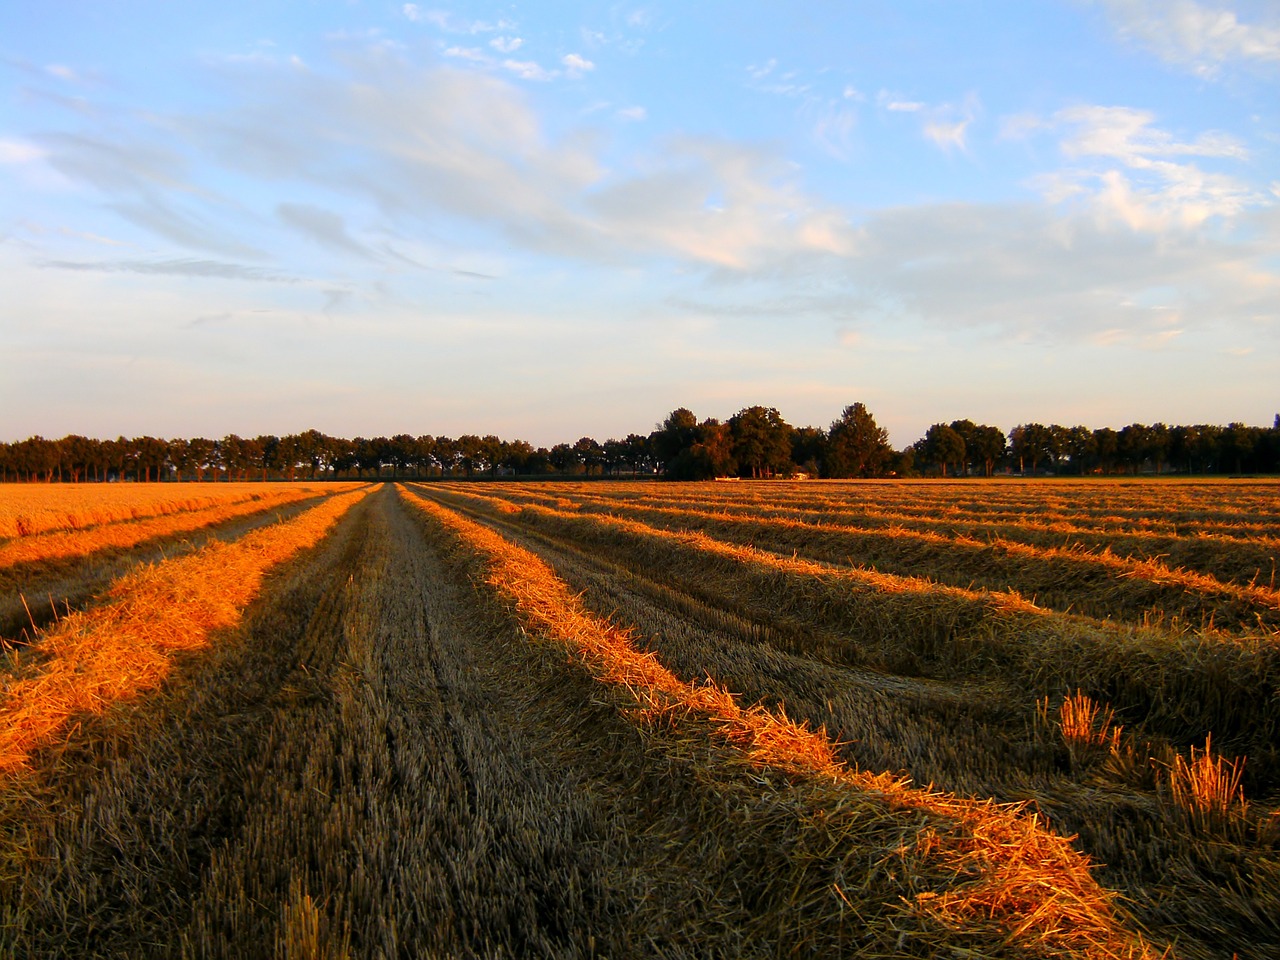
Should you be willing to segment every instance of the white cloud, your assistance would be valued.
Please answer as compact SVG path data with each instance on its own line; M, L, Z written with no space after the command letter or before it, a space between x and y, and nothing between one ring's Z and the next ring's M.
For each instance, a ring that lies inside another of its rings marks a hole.
M932 121L925 124L923 130L925 137L942 149L949 152L953 148L962 151L966 151L966 133L971 120L967 119L949 122Z
M447 48L443 51L443 55L449 57L477 63L482 63L486 64L492 62L491 60L484 52L477 48L469 48L457 46L452 46Z
M852 149L852 136L857 124L857 114L854 110L835 105L829 105L823 109L814 124L813 131L814 140L828 153L839 160L848 160Z
M617 110L617 116L621 119L636 122L647 119L647 111L645 107L637 105Z
M409 3L402 6L403 15L410 21L428 23L447 33L476 35L514 29L515 25L512 21L501 19L495 22L459 19L446 11L433 9L424 11L417 4Z
M1056 123L1074 128L1072 135L1063 141L1062 148L1068 156L1104 156L1119 159L1131 166L1144 165L1150 157L1193 156L1247 159L1249 154L1241 142L1229 135L1215 131L1202 134L1191 142L1179 142L1168 132L1154 126L1155 116L1152 112L1125 107L1083 105L1060 110L1054 117Z
M557 74L553 71L549 71L534 61L519 61L508 59L501 64L504 68L522 79L538 81L546 81L551 79Z
M28 142L15 140L0 140L0 164L24 164L38 161L44 158L45 152L37 146Z
M585 73L595 69L595 64L591 61L586 59L575 53L566 55L562 58L561 63L566 67L567 75L571 78L577 78L581 76Z
M67 66L59 64L50 64L45 67L45 70L48 74L69 82L75 82L79 80L79 75L71 68Z
M521 37L512 37L500 36L490 40L489 45L500 53L507 54L513 53L523 45L524 41Z
M1247 61L1275 64L1280 62L1280 21L1273 4L1270 22L1249 23L1241 20L1229 2L1218 2L1211 5L1190 0L1099 0L1121 35L1139 42L1168 62L1186 66L1203 75L1212 76L1224 65Z
M1026 337L1048 342L1090 341L1116 344L1130 337L1135 346L1156 347L1199 330L1254 327L1261 316L1273 336L1280 335L1280 276L1270 264L1280 253L1280 235L1245 240L1188 232L1159 234L1118 229L1087 211L1060 210L1028 204L938 204L885 210L872 215L858 230L856 255L844 262L849 278L866 296L874 295L883 316L913 318L949 329L985 329L997 338ZM1154 301L1148 291L1161 291Z
M911 113L923 111L927 105L922 102L906 100L886 90L881 89L877 95L877 104L884 109L895 112L906 112Z
M1226 173L1204 170L1195 164L1169 158L1199 157L1214 160L1246 160L1250 154L1237 139L1216 131L1206 132L1187 142L1156 126L1153 113L1130 108L1083 105L1058 111L1049 122L1036 125L1023 123L1025 129L1057 130L1063 135L1059 147L1069 160L1089 163L1038 178L1035 182L1051 203L1083 198L1102 216L1114 218L1136 230L1160 231L1175 227L1195 227L1213 217L1236 215L1264 201L1264 195Z
M747 67L747 74L754 80L762 80L771 73L777 66L778 61L774 58L771 58L762 65L751 65Z
M967 139L968 131L980 110L980 104L975 94L969 94L961 105L946 104L927 110L922 132L926 138L945 152L956 150L967 152L968 146Z

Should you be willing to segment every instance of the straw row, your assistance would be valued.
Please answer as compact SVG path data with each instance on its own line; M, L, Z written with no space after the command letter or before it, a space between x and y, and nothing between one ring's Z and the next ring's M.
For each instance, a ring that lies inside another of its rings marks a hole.
M248 499L214 503L208 506L131 521L124 521L71 531L36 534L0 543L0 570L20 564L29 564L88 556L100 550L129 548L152 539L195 531L231 519L269 510L317 496L315 489L291 487L274 487L260 495Z
M782 554L794 552L818 560L870 567L881 572L908 575L921 570L940 582L1018 592L1049 608L1074 611L1099 618L1113 617L1140 622L1148 619L1175 618L1195 624L1212 624L1223 629L1280 629L1280 592L1268 587L1225 583L1205 574L1172 568L1159 560L1122 557L1107 551L1095 553L1072 547L1039 547L1000 538L985 540L898 528L870 530L852 526L778 518L762 520L746 513L731 516L694 509L592 503L607 508L610 515L635 518L655 527L703 531L735 543L751 543Z
M1271 638L1179 632L1114 624L1046 611L1013 594L948 587L923 580L839 567L724 542L701 533L677 533L623 519L526 506L500 516L600 553L661 582L686 584L695 596L709 597L732 612L766 623L779 623L816 657L898 673L943 678L991 676L1010 681L1037 696L1080 688L1113 705L1130 722L1141 721L1179 743L1197 743L1211 730L1219 743L1259 759L1255 771L1260 777L1280 733L1280 647ZM495 502L449 491L450 498L499 512Z
M864 501L837 502L830 498L789 496L785 487L769 495L746 493L737 497L702 494L685 488L662 495L651 492L643 497L613 485L603 491L595 485L559 491L572 497L532 494L509 487L502 491L516 502L537 502L562 508L575 503L579 508L605 512L649 508L685 510L712 513L727 518L776 519L850 528L868 532L904 531L965 541L1008 541L1050 549L1068 549L1072 554L1099 555L1157 562L1166 568L1196 572L1233 584L1275 587L1276 562L1280 555L1280 522L1239 524L1229 534L1208 532L1154 519L1152 530L1132 526L1101 528L1069 522L1047 520L1043 514L1024 512L998 517L975 507L961 511L933 509L921 513L879 509Z
M256 531L233 543L213 542L192 555L141 568L117 580L101 605L69 615L39 640L39 660L26 670L0 681L0 773L24 766L31 751L62 736L72 718L81 712L96 713L163 682L177 653L205 646L217 630L237 623L244 606L256 596L269 569L320 540L345 512L368 492L367 488L331 497L293 520Z
M53 531L73 531L101 525L197 510L269 496L272 487L259 483L234 482L199 486L160 484L0 484L0 539L30 536ZM328 489L325 485L308 484L300 486L312 495Z
M1205 731L1167 723L1179 733L1180 751L1146 725L1126 718L1123 743L1110 725L1106 745L1081 749L1070 723L1060 732L1055 723L1067 686L1050 684L1055 726L1048 730L1036 721L1042 711L1023 676L997 672L987 678L940 672L923 681L834 663L822 625L742 600L741 581L671 562L636 562L637 549L611 550L522 521L522 512L501 510L502 500L489 499L483 521L548 562L593 611L633 624L644 642L676 674L693 683L709 677L753 702L784 705L789 716L832 730L846 759L867 769L900 771L947 791L1011 801L1033 796L1059 832L1079 834L1078 847L1106 864L1105 883L1129 897L1148 929L1176 930L1187 956L1217 957L1245 945L1280 945L1280 928L1267 917L1280 916L1280 899L1265 870L1280 824L1264 807L1256 814L1242 802L1232 806L1230 816L1187 830L1187 804L1170 793L1178 759L1204 740ZM1275 752L1265 740L1252 742L1246 771L1253 775L1249 796L1262 796L1274 789L1277 768ZM460 507L487 501L449 497ZM1241 748L1229 744L1227 758Z
M913 914L925 916L951 929L981 930L1000 942L1066 955L1110 957L1150 955L1139 939L1119 921L1108 896L1091 878L1087 861L1023 810L963 800L916 789L892 777L852 771L837 760L832 744L823 734L793 723L784 714L759 707L744 709L733 696L712 684L695 686L682 682L651 655L636 650L627 631L588 612L542 561L492 531L430 501L412 501L438 523L451 529L485 564L487 585L509 600L515 614L532 634L575 648L589 670L603 682L629 691L642 715L653 722L680 723L686 715L702 721L756 765L843 788L851 805L873 801L907 819L925 815L915 826L915 854L940 865L956 879L944 890L921 891L908 906Z

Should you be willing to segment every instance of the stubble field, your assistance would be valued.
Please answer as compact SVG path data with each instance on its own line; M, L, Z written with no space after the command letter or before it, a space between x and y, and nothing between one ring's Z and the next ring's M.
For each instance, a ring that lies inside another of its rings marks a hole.
M140 486L91 512L92 493L0 487L0 633L0 956L205 957L1280 957L1280 590L1280 488L1273 482L1001 482L378 484Z

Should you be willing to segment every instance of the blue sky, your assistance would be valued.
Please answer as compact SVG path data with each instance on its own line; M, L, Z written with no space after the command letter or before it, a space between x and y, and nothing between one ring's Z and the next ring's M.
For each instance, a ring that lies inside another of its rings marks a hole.
M1280 397L1280 9L1266 0L1083 0L999 2L620 3L68 2L0 8L0 440L38 434L212 436L320 430L337 435L493 433L543 444L647 432L676 405L724 419L748 404L776 406L791 424L827 425L853 401L864 401L901 447L934 423L965 417L1007 428L1028 421L1120 426L1133 421L1272 423Z

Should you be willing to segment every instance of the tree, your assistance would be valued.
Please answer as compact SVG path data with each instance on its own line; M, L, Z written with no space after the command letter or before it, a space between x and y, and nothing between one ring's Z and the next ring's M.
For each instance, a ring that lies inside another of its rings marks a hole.
M681 407L671 412L663 422L657 426L650 436L651 447L664 473L675 459L683 453L689 451L698 440L698 421L693 412L686 408Z
M993 475L996 463L1004 457L1006 450L1006 436L998 427L987 425L978 425L971 438L966 439L966 448L968 456L982 463L985 476L989 477Z
M779 472L788 472L792 469L790 440L792 429L783 419L775 407L752 406L741 410L730 419L728 424L731 441L731 455L741 475L755 478L770 477Z
M822 428L807 426L793 429L790 439L791 450L790 459L800 470L812 477L821 474L827 453L828 440L826 431Z
M920 449L920 454L925 461L939 466L943 477L947 477L947 468L949 464L961 467L965 457L965 443L960 433L944 423L936 423L929 428Z
M1023 425L1015 426L1009 433L1009 447L1011 456L1019 462L1019 473L1025 473L1028 465L1033 475L1040 461L1051 459L1053 446L1053 435L1050 428L1036 422Z
M871 477L881 473L893 452L889 444L887 431L877 425L873 416L860 401L844 408L840 418L833 422L828 433L827 455L825 463L826 475L832 477Z
M574 450L588 475L602 473L606 457L605 451L602 445L592 438L583 436L573 446Z

